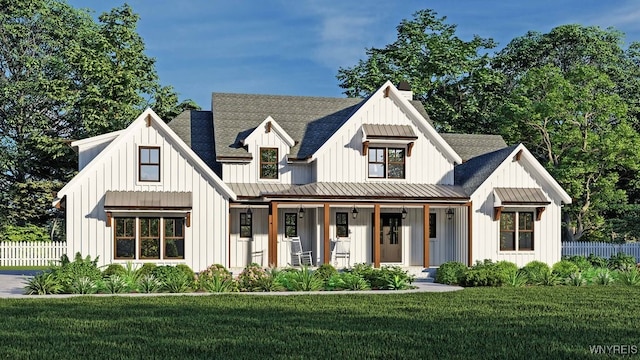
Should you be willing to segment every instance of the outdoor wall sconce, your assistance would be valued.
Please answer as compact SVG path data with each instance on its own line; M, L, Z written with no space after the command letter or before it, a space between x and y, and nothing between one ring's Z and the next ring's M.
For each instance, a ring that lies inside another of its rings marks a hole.
M304 218L305 211L303 207L301 205L298 212L299 216L300 219Z
M449 220L452 220L453 218L454 213L453 209L449 208L446 212L448 221Z
M408 213L404 206L402 207L402 211L401 213L402 219L406 219L406 218L408 214Z
M358 215L358 211L355 206L354 204L352 211L351 210L352 218L355 219L356 219Z

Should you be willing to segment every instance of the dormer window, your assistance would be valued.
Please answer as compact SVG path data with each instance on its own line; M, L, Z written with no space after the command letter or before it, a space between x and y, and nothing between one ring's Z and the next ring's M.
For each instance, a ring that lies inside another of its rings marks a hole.
M260 179L278 179L278 148L260 148Z
M160 182L160 147L144 147L140 146L139 149L139 182Z
M380 148L372 147L368 149L368 158L369 178L378 178L401 179L405 179L405 149L399 148Z

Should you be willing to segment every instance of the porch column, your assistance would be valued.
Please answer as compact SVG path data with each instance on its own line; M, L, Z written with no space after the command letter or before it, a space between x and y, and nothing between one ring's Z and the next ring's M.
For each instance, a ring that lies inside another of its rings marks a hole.
M428 204L424 204L423 209L423 267L428 268L430 259L430 220L429 222L430 216L430 207Z
M373 243L373 260L375 269L380 267L380 225L381 227L380 220L380 205L375 203L374 208L374 225L373 232L374 230Z
M330 210L329 203L324 203L324 225L323 238L324 242L323 253L323 264L330 264Z
M473 265L472 260L473 262L472 251L472 233L473 235L472 226L472 201L470 201L466 204L467 210L467 221L468 249L468 266L472 266Z
M278 227L278 202L271 202L269 212L269 220L268 241L268 266L273 267L277 267L277 249Z

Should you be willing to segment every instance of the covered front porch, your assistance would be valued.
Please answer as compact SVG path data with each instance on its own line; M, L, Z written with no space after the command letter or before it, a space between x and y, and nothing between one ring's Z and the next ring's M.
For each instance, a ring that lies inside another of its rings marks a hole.
M377 267L388 265L429 268L453 260L470 264L472 236L469 230L471 223L471 203L462 199L443 201L392 201L372 200L348 201L286 200L280 199L267 202L252 202L232 203L230 209L229 267L241 268L250 263L257 263L263 266L283 267L292 265L290 238L299 237L304 251L311 251L314 266L329 263L339 268L351 266L358 263L367 263ZM348 257L334 258L332 250L336 248L336 241L343 241L349 253Z

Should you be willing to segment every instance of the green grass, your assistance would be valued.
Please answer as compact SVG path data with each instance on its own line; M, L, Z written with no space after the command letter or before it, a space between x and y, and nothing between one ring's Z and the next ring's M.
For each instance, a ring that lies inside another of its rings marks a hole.
M640 333L637 300L640 296L639 287L587 287L469 288L459 292L441 293L265 296L231 294L203 296L118 297L78 297L66 299L0 299L0 358L94 359L145 358L211 359L216 358L267 358L283 359L306 358L406 359L455 358L493 359L502 358L540 359L603 358L589 353L589 345L640 345Z

